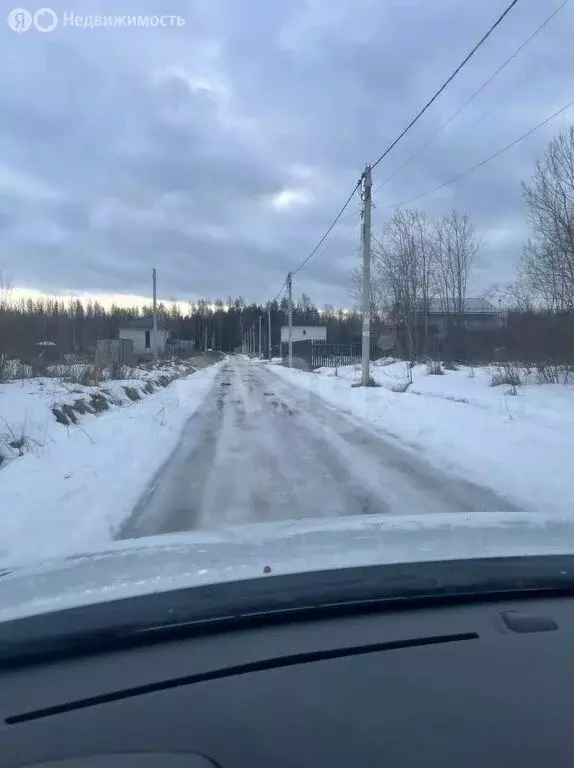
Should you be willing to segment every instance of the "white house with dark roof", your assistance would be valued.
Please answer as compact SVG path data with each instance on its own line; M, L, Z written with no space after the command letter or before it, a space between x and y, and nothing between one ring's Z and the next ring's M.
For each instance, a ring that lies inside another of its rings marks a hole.
M153 317L142 317L124 324L118 328L118 338L132 340L134 353L139 354L155 354L162 355L165 351L167 341L170 335L170 330L158 319L156 335L154 340L153 321Z

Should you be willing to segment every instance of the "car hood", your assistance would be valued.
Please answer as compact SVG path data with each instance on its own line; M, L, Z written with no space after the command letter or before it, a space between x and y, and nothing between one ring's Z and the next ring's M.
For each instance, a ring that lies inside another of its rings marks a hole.
M246 525L219 531L175 534L112 543L102 550L61 557L5 571L0 579L0 622L97 603L190 587L282 575L362 566L541 555L574 554L574 524L571 519L535 513L474 513L467 514L372 516L294 521L271 524Z

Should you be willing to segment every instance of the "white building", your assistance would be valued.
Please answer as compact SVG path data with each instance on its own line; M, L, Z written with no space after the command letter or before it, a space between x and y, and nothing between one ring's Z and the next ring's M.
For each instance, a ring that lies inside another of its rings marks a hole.
M158 321L157 331L154 340L153 321L153 317L143 317L126 323L118 329L118 335L120 339L127 339L133 341L133 349L136 354L155 354L162 355L165 351L166 343L170 333L164 325Z
M292 338L293 342L304 341L319 341L326 342L327 338L327 328L323 326L293 326L292 331ZM281 329L281 342L286 344L289 340L289 330L288 326L283 326Z

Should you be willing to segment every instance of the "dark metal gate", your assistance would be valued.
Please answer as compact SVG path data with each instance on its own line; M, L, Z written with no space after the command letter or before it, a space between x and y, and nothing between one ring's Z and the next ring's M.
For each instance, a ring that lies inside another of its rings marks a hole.
M312 370L322 367L332 367L361 364L362 348L360 343L340 344L330 344L323 342L299 341L293 343L293 363L294 367ZM288 365L288 343L282 343L282 356L284 365ZM374 343L371 346L371 359L376 359L382 355Z

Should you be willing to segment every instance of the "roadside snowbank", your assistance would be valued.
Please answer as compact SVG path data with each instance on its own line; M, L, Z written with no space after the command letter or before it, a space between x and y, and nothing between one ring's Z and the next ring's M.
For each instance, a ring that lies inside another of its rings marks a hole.
M94 365L80 364L52 366L48 368L49 376L30 378L26 377L0 384L0 467L6 462L30 452L40 454L60 431L58 424L68 426L89 421L91 416L105 412L111 408L128 405L168 385L175 379L194 372L197 366L187 362L165 361L158 364L133 368L124 368L120 372L125 378L110 379L105 371L100 384L94 385ZM20 366L20 371L25 370L26 366Z
M184 425L206 396L220 367L215 365L178 380L145 399L134 401L126 396L126 407L109 410L99 416L85 415L80 425L69 428L55 422L49 403L62 395L53 380L43 386L43 393L28 388L28 381L3 385L2 414L4 418L5 388L14 388L11 402L14 407L26 409L27 434L39 439L34 451L10 462L0 470L0 561L2 565L24 562L67 552L76 552L110 540L121 523L128 515L154 474L176 445ZM23 410L11 410L8 418L22 422ZM114 387L121 389L123 382L114 382Z
M296 385L320 396L337 409L376 428L421 454L432 464L494 490L525 510L574 514L573 456L574 452L574 386L555 384L530 385L517 388L517 395L512 395L509 385L489 387L492 371L482 368L472 369L465 367L436 376L426 374L426 366L414 366L412 383L406 392L394 391L407 381L405 362L380 362L372 366L372 376L380 386L376 388L352 388L361 375L355 366L332 369L318 369L317 375L275 366L273 372Z

